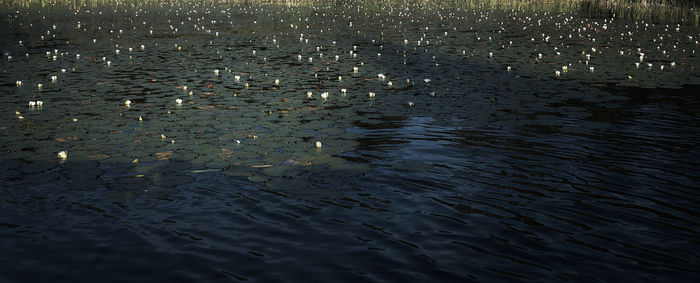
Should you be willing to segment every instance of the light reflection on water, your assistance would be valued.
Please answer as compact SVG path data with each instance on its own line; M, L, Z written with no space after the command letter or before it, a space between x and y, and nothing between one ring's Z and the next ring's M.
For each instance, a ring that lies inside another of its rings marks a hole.
M594 280L685 281L697 276L697 159L698 116L696 43L687 39L698 31L685 26L679 31L660 26L616 22L590 33L600 40L629 30L642 35L593 44L587 33L568 40L569 29L601 25L573 15L462 11L440 18L433 15L444 10L415 9L410 17L385 10L370 14L343 6L291 7L221 4L185 11L169 6L127 6L124 11L103 7L75 12L57 7L35 10L2 10L2 48L6 58L1 61L0 188L0 231L4 255L0 279L11 281L72 281L118 273L112 280L308 280L433 281ZM668 64L666 70L635 68L637 45L644 49L648 62ZM581 50L592 53L597 71L588 73ZM570 22L564 31L553 25L529 25L541 18L544 22ZM571 62L568 73L555 78L553 71ZM498 33L501 20L517 27ZM28 107L28 101L44 100L43 107ZM57 160L58 150L68 150L67 160ZM654 40L677 48L656 48ZM540 34L552 35L549 44Z

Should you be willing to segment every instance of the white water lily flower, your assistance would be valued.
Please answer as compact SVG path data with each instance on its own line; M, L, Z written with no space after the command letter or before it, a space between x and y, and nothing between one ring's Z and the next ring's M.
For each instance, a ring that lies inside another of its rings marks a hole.
M373 98L377 95L373 92L369 92L368 96L371 98Z
M182 104L183 100L179 98L174 101L179 105Z
M316 145L317 148L322 148L322 143L320 141L316 141L315 145Z
M57 153L58 158L63 159L67 159L68 156L67 151L61 151Z
M124 103L125 106L130 106L131 105L131 101L130 100L126 100Z

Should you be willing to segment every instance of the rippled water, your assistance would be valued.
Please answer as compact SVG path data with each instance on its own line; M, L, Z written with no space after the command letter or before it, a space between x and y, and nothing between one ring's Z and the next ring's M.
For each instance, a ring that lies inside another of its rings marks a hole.
M315 6L260 5L227 3L139 4L112 2L89 6L1 6L0 117L0 281L16 282L173 280L292 281L622 281L692 281L700 275L698 205L700 115L697 28L611 19L586 19L574 14L465 10L427 6L378 4L369 0L365 6L317 1ZM65 161L56 156L59 151L68 151ZM40 99L42 106L27 106Z

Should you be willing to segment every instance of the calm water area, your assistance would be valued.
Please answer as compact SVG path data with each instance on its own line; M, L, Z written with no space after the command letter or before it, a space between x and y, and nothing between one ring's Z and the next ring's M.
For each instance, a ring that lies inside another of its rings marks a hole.
M393 282L563 282L695 282L700 276L700 225L700 111L699 30L698 26L609 17L589 18L573 12L467 9L446 1L299 1L293 5L228 1L68 1L43 5L36 1L3 1L0 11L0 282L208 282L212 281Z

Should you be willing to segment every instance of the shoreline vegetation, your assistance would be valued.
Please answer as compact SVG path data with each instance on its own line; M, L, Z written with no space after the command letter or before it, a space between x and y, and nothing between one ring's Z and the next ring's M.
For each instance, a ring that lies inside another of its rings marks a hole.
M328 0L202 0L214 3L249 4L263 4L297 6L307 6L332 3L346 5L361 5L366 8L376 7L380 8L410 6L458 9L507 10L515 10L539 12L575 12L591 18L608 18L612 17L624 19L662 24L678 24L696 26L700 25L700 3L695 0L352 0L348 1ZM151 1L129 0L0 0L1 5L6 8L26 7L24 8L67 5L73 8L86 7L108 4L119 5L135 4L139 5L151 3L163 5L179 2L187 2L193 0L159 0Z

